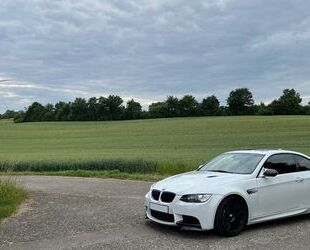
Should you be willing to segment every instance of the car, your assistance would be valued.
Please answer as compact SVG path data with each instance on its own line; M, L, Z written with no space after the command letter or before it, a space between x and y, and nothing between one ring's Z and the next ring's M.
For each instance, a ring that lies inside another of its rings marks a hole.
M239 234L247 225L306 213L310 212L310 157L301 153L279 149L263 149L261 150L243 150L224 153L194 171L173 176L160 181L152 185L149 191L145 196L145 204L146 218L161 224L183 227L184 229L213 230L218 234L225 236L234 236Z

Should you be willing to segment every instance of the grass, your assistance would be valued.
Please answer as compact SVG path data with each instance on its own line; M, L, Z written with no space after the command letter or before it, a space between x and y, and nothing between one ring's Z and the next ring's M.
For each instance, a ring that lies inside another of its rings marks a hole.
M26 197L26 193L25 192L22 188L18 187L13 183L8 181L0 180L0 221L6 217L7 217L12 214Z
M106 176L111 175L111 170L119 169L118 176L129 174L136 175L164 176L194 169L199 165L209 160L222 152L239 149L256 148L281 148L299 151L310 155L310 116L245 116L243 117L219 117L187 118L103 122L62 122L28 123L15 124L11 121L5 120L0 121L0 169L4 171L17 171L24 172L33 171L42 173L47 172L54 173L61 170L63 174L72 175L80 174L87 175L82 170L90 170L89 174Z
M169 176L167 175L161 175L157 173L151 174L134 173L122 172L118 170L102 170L104 171L98 170L67 170L63 171L49 171L35 172L31 171L23 172L0 172L0 175L9 175L13 176L24 175L38 175L55 176L59 176L82 177L86 177L107 178L128 179L132 180L151 181L157 181L165 178Z

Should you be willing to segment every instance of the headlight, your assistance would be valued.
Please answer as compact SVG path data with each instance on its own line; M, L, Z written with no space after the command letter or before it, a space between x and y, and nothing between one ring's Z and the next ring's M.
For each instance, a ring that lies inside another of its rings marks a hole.
M202 203L208 201L212 195L210 194L186 194L188 195L183 195L180 199L181 201L195 203Z

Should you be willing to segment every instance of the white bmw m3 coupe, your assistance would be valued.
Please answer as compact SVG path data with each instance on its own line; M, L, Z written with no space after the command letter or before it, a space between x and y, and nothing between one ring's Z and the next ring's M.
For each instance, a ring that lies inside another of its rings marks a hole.
M233 236L239 234L246 225L310 212L310 158L306 155L296 152L281 150L243 150L224 153L206 164L201 166L195 171L173 176L155 183L145 197L146 217L155 222L167 225L180 226L190 229L209 230L214 229L216 233L227 236Z

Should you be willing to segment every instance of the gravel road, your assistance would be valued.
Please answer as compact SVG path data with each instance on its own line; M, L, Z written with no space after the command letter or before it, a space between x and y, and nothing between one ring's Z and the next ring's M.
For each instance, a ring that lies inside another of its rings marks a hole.
M158 225L144 219L144 195L152 183L145 182L90 178L66 177L31 176L16 177L16 181L31 191L31 198L23 205L18 213L0 224L0 249L148 249L274 249L309 249L310 241L310 216L304 216L251 226L239 236L231 238L224 238L216 236L209 232L195 232L183 231L168 227Z

